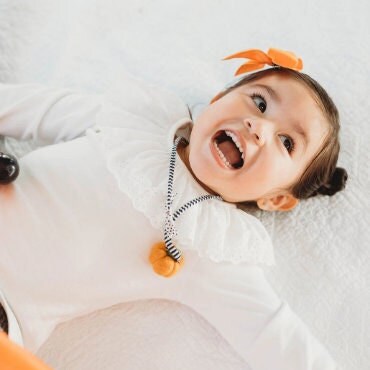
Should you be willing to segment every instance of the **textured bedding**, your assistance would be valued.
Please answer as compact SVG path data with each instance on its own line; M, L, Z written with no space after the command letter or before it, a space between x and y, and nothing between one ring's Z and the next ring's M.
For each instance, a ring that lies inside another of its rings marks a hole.
M269 231L274 241L277 265L265 272L276 291L287 301L325 346L344 370L366 370L370 361L370 280L369 189L369 98L370 54L368 17L370 6L368 1L305 1L283 0L278 2L239 0L170 1L56 0L0 0L0 82L37 82L76 88L88 92L101 92L110 84L121 69L152 83L166 87L181 96L196 112L229 81L238 62L221 62L222 57L236 51L254 47L266 50L271 46L294 51L303 58L305 71L315 78L328 90L340 109L342 125L341 137L342 147L339 164L347 169L350 176L346 190L333 197L324 197L303 201L293 212L272 214L255 212ZM232 348L205 320L190 309L176 302L152 300L121 304L60 325L39 352L39 356L58 369L148 369L148 362L151 369L249 369ZM20 156L36 147L35 143L2 138L1 148Z

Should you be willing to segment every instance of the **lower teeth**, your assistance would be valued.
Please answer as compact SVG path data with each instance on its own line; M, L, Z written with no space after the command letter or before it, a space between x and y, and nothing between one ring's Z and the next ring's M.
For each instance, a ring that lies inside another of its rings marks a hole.
M215 145L215 147L219 155L219 156L223 161L228 168L232 168L233 170L233 166L230 164L221 151L218 146L216 142Z

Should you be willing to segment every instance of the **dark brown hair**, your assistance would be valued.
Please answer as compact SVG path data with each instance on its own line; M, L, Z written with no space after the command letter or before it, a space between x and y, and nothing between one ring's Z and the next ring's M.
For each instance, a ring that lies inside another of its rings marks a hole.
M274 67L247 75L230 86L216 96L213 101L220 98L235 89L241 86L269 75L278 74L289 76L304 85L309 91L321 110L328 123L329 131L322 146L307 167L297 182L291 186L290 191L295 198L300 199L305 199L319 194L328 195L333 195L344 188L348 176L345 169L336 167L340 148L339 137L340 124L338 111L333 101L323 87L316 81L306 74L292 70L280 67Z

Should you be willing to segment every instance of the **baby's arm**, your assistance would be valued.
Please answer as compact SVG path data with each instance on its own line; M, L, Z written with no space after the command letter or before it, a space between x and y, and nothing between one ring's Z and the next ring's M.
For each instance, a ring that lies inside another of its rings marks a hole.
M192 289L184 289L183 296L184 302L196 310L209 321L240 354L252 369L257 370L335 370L336 366L329 354L317 339L313 336L308 328L290 308L287 303L283 302L275 293L265 278L261 268L244 264L236 265L224 263L214 263L206 259L200 259L194 266L190 279L194 279Z
M47 87L37 84L6 84L0 83L0 135L9 136L19 140L34 140L41 145L51 144L70 140L83 135L86 129L95 124L95 117L101 106L101 96L77 93L70 89Z

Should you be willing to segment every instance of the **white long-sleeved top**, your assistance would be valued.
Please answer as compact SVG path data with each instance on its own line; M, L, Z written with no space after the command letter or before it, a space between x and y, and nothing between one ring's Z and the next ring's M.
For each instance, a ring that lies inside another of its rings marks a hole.
M169 280L154 274L148 262L150 246L162 238L161 222L164 216L164 201L166 194L169 152L176 132L191 123L186 106L175 96L127 78L103 96L79 94L71 90L31 85L0 85L0 134L24 140L33 139L45 145L20 159L20 176L13 184L0 187L0 288L19 323L25 346L35 352L59 322L122 302L148 298L164 298L178 301L188 305L208 320L243 357L253 370L283 370L336 369L335 364L325 349L313 336L307 327L273 291L265 278L262 267L273 263L272 246L266 233L259 221L230 205L216 200L200 203L187 211L177 220L178 235L175 242L183 251L186 263L180 273ZM174 209L205 192L192 177L178 157L175 172Z

